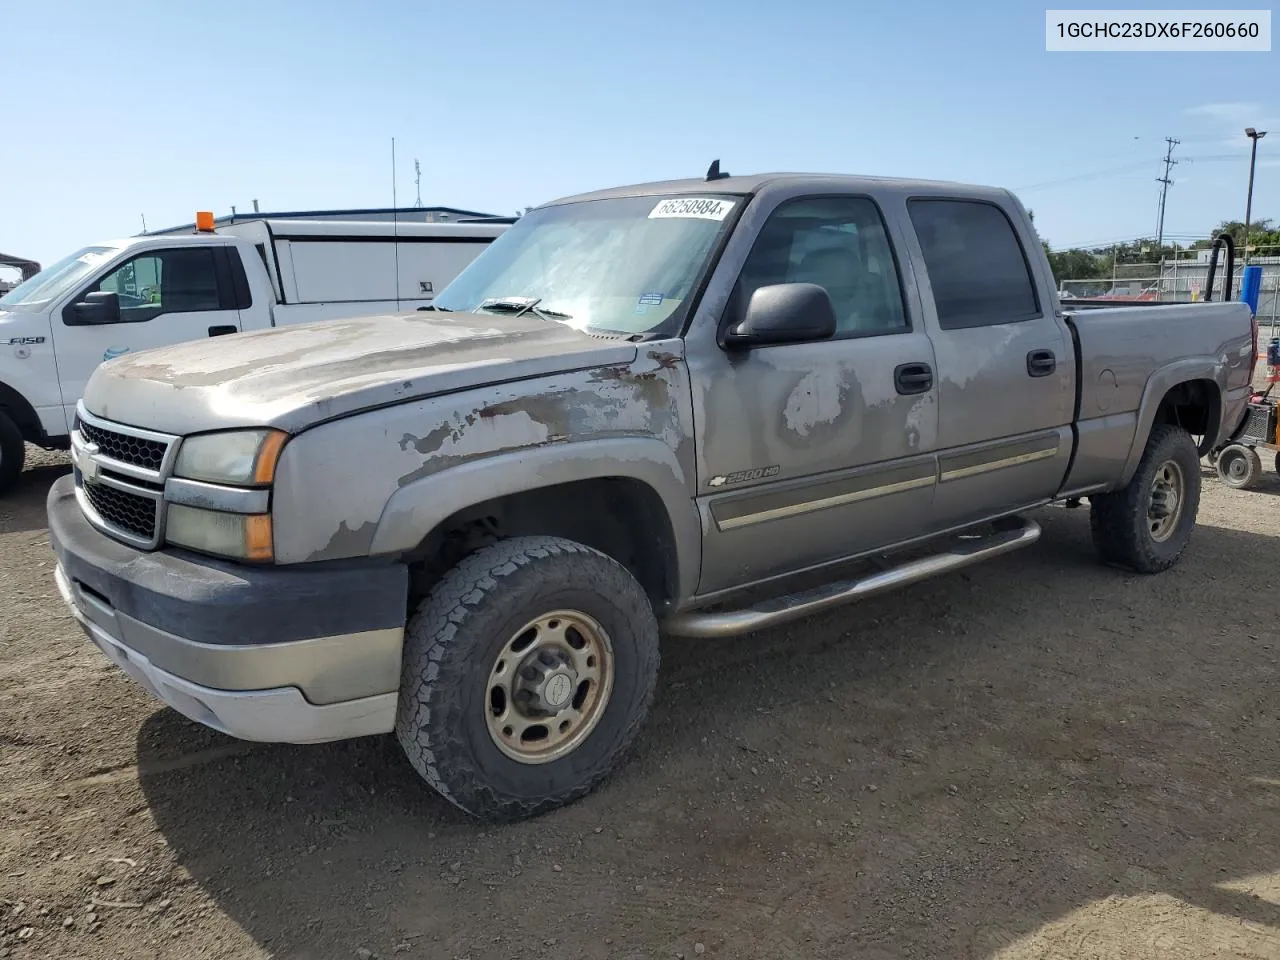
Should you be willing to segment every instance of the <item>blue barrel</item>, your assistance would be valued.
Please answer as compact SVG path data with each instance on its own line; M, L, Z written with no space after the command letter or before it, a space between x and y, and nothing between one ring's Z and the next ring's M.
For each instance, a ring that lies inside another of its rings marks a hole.
M1262 267L1257 265L1244 266L1243 272L1240 299L1249 305L1252 313L1256 316L1258 310L1262 276Z

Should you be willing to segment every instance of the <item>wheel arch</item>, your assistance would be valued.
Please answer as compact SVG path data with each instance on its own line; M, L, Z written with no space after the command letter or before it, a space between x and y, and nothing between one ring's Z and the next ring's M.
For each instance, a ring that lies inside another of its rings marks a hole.
M652 438L613 438L519 451L456 466L402 486L388 501L373 536L371 553L398 555L428 576L478 546L507 536L550 535L576 540L613 556L634 574L658 606L692 593L700 568L701 540L697 514L676 457L668 446Z
M1137 469L1154 425L1164 423L1182 427L1194 436L1201 436L1197 451L1202 457L1216 445L1222 424L1224 404L1223 387L1219 379L1221 367L1215 358L1189 358L1160 368L1148 378L1139 406L1135 434L1117 486L1123 487L1129 483Z
M38 414L28 400L18 391L5 382L0 381L0 412L8 416L18 428L27 442L39 445L46 442L47 436Z

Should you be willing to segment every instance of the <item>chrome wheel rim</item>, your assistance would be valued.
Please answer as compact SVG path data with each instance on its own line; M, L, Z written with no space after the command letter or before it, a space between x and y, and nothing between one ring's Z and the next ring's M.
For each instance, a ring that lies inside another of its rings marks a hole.
M1181 467L1173 460L1165 462L1157 469L1151 491L1147 514L1151 538L1158 543L1168 539L1176 529L1182 514L1185 497L1185 483Z
M496 746L510 758L529 765L557 760L576 749L596 727L610 699L614 677L614 660L610 637L598 622L581 611L556 610L532 620L514 634L502 648L489 670L485 707L487 727Z

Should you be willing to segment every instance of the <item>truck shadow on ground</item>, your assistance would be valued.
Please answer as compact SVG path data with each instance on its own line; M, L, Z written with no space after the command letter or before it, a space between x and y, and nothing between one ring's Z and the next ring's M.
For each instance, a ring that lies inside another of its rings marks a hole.
M702 942L711 956L1020 956L1018 940L1105 898L1161 897L1280 939L1280 905L1250 894L1247 878L1280 870L1280 728L1274 703L1280 644L1265 625L1276 541L1256 534L1201 526L1182 565L1158 578L1137 577L1096 565L1088 542L1088 511L1043 510L1044 539L1017 555L782 629L731 642L667 643L660 697L634 756L604 787L578 804L531 822L493 828L470 821L419 783L389 736L320 747L248 746L237 756L175 769L173 757L229 742L164 709L149 717L138 737L141 782L157 825L181 864L243 930L275 958L351 957L359 947L384 957L671 957ZM1152 930L1114 918L1091 942L1133 939L1127 956L1204 955L1215 943L1186 941L1187 954L1154 952Z
M70 462L62 455L40 451L43 456L43 462L29 466L20 473L13 487L0 498L0 533L40 530L47 528L46 498L53 482L71 471Z

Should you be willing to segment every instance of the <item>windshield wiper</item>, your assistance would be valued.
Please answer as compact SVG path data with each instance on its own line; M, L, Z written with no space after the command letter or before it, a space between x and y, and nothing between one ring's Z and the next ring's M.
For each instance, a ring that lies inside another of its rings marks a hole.
M514 296L487 298L476 307L476 311L485 310L496 312L512 312L517 318L527 312L532 312L542 320L566 320L571 319L571 315L563 312L547 309L538 309L537 305L542 301L541 297L533 298Z

